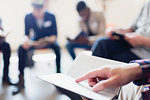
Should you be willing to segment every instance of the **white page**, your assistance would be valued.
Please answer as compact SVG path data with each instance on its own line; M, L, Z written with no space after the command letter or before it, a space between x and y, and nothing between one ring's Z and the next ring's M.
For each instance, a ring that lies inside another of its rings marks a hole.
M116 61L102 58L98 57L85 54L83 54L81 53L80 55L76 57L76 58L73 62L71 67L69 68L71 69L67 72L67 76L68 75L72 77L76 78L88 72L88 71L92 71L91 70L99 68L105 66L111 65L115 65L126 64L126 63Z
M66 75L62 74L55 74L51 75L39 76L38 78L42 80L57 86L73 92L86 97L94 100L110 100L113 98L110 96L106 96L93 92L91 87L88 86L85 82L81 82L80 84L75 82L75 79Z

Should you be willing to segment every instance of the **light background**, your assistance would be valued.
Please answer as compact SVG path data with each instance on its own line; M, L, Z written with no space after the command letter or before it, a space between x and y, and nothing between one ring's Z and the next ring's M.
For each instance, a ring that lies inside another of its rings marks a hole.
M24 35L24 17L28 12L32 11L32 6L31 8L30 0L0 0L0 15L3 20L3 25L6 32L9 32L9 36L8 34L7 40L11 45L12 50L17 50L18 47L21 43L23 39ZM58 41L62 48L63 47L64 47L66 43L66 42L65 38L68 36L74 36L80 31L78 25L78 20L79 18L75 8L76 8L76 3L80 0L49 0L48 7L49 11L50 11L56 15L58 27ZM106 5L107 6L105 14L107 22L107 24L114 24L121 27L128 26L132 21L138 13L145 1L146 0L107 0ZM102 9L102 4L101 0L83 0L86 1L90 8L95 11L101 11Z

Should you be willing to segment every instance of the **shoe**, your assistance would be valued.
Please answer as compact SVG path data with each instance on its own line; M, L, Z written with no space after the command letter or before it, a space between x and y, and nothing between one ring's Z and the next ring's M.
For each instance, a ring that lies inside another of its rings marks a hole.
M9 80L9 79L3 79L2 84L5 85L17 85L13 83Z
M15 95L19 93L23 90L24 90L24 86L25 88L24 83L24 76L20 74L19 77L19 81L17 85L16 83L16 90L13 91L12 95Z
M61 70L57 70L56 73L61 73Z
M69 38L65 38L71 43L75 43L75 40Z
M20 83L17 87L16 85L16 91L15 89L12 93L12 95L16 95L22 91L23 91L25 87L24 84L25 83L21 84Z

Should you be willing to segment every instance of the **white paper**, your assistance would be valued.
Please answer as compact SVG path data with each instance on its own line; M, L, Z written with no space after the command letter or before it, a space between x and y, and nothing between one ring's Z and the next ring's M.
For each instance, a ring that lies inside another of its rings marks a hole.
M86 84L85 82L81 82L80 84L75 82L75 79L66 75L62 74L52 74L54 75L41 76L37 77L40 79L47 82L57 86L73 92L86 97L91 99L98 100L111 100L112 98L111 96L107 96L101 95L92 91L92 88L87 85L84 84Z
M76 57L76 58L73 62L71 68L70 66L70 70L68 70L67 75L72 76L70 77L76 78L88 72L88 71L92 71L91 70L99 68L104 66L113 65L122 65L127 63L125 63L116 61L102 58L94 56L89 55L85 53L83 54L82 52L80 55Z

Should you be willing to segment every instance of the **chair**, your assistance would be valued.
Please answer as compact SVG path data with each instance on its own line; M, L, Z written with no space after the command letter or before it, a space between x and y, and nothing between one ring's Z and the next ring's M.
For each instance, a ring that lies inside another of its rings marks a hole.
M44 55L45 57L46 55L44 54L48 54L48 53L53 51L50 49L39 49L32 51L28 52L27 56L28 54L28 56L26 64L26 66L32 67L34 64L34 62L40 61L44 61L45 59ZM50 60L48 61L56 59L56 57L54 53L51 53L51 58L47 60Z

